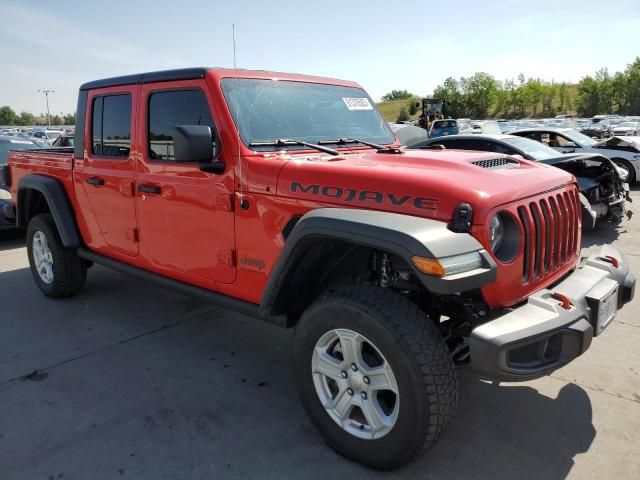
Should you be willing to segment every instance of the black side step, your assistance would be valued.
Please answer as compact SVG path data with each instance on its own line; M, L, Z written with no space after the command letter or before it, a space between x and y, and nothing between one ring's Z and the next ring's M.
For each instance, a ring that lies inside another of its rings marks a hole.
M233 310L239 313L268 321L283 326L279 321L279 317L265 318L259 313L259 305L240 300L199 287L187 284L141 269L93 252L85 248L80 247L77 251L79 257L115 270L156 284L160 286L189 296L198 297L227 309Z

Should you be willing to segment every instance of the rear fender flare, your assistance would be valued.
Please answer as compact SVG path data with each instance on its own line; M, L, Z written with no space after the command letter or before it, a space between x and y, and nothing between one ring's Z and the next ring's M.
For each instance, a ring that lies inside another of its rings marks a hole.
M30 204L32 197L32 192L39 192L44 196L53 217L64 247L77 248L80 244L80 237L71 203L62 183L58 180L44 175L30 174L19 179L17 191L17 226L26 227L30 219Z

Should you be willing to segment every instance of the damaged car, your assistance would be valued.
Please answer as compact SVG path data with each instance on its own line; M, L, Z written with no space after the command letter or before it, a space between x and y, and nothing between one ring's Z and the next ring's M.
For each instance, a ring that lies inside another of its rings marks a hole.
M511 132L511 134L538 141L562 153L597 153L605 156L610 159L619 167L627 172L626 181L632 186L640 177L640 136L615 136L598 142L574 130L567 129L539 128L537 129L521 129Z
M588 153L561 154L555 150L537 141L512 135L477 134L475 135L457 135L431 139L413 144L408 148L439 148L486 151L522 158L547 164L572 173L578 181L583 207L583 227L594 228L596 220L620 222L626 214L630 218L631 212L627 210L626 202L630 200L628 185L625 181L627 172L619 168L608 158L596 152ZM517 161L512 163L508 162L497 162L495 168L518 168Z

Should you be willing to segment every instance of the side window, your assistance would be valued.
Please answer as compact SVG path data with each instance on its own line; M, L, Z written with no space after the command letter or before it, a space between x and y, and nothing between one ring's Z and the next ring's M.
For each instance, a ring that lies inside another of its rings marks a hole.
M442 144L445 148L449 149L462 148L458 146L458 142L454 142L450 140L444 139L440 140L437 140L439 141L433 143L438 144Z
M128 157L130 152L131 102L131 95L127 94L96 97L93 102L91 135L92 139L92 153L99 156L108 157Z
M528 133L520 134L519 136L537 141L542 141L539 133L535 132L526 132Z
M488 142L478 139L470 139L464 141L464 146L460 146L460 148L477 151L487 151L488 149ZM491 151L494 149L490 149L489 151Z
M205 95L201 90L176 90L172 91L157 92L150 95L148 109L148 145L150 158L156 160L175 161L173 136L177 125L206 125L211 127L212 133L216 130L214 124Z
M517 152L511 148L505 145L496 143L488 142L486 143L491 146L486 149L488 150L499 153L509 155L517 154Z

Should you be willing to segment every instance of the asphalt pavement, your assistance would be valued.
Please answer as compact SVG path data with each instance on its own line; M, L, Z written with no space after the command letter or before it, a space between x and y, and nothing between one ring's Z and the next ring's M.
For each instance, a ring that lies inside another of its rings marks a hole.
M26 479L274 479L459 479L640 479L640 298L624 308L605 332L580 359L548 376L532 382L491 384L477 379L469 370L461 368L459 412L447 434L424 458L395 472L375 472L343 459L326 446L306 417L295 392L290 365L291 332L169 291L97 266L91 269L85 290L78 297L62 300L47 299L37 290L28 267L23 237L0 232L0 480ZM638 214L618 227L603 225L583 238L585 253L594 252L601 243L613 243L625 254L636 274L640 276L640 190L632 192Z

